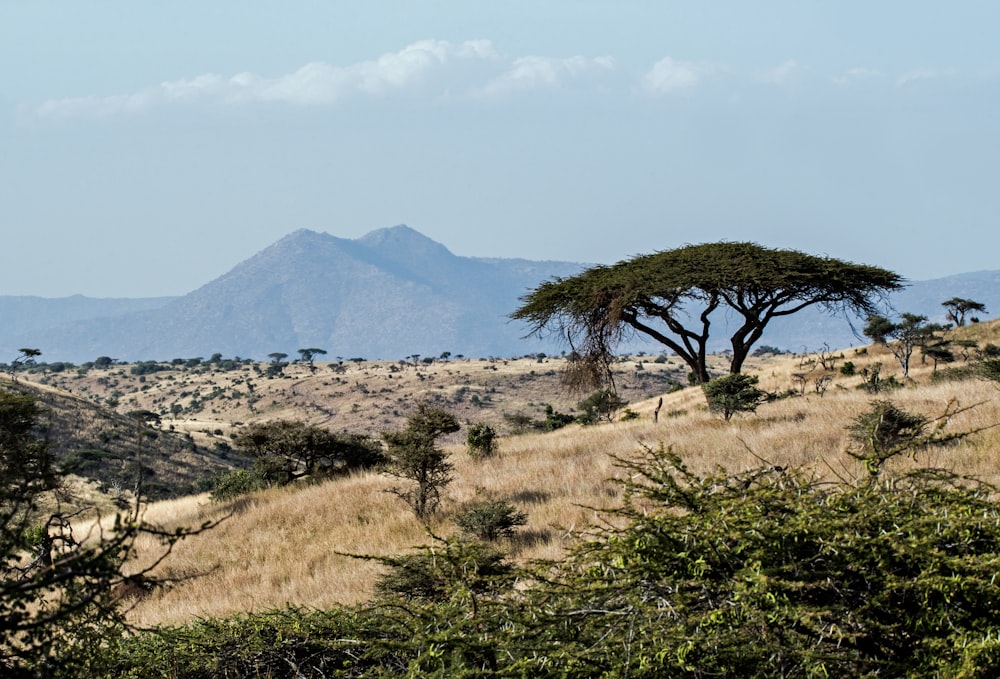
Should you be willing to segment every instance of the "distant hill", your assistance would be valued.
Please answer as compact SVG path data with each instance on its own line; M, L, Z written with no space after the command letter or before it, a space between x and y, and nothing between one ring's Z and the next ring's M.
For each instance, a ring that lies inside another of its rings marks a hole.
M261 359L275 351L296 357L298 348L318 347L332 356L394 359L416 354L436 356L446 351L470 356L515 355L551 349L554 345L520 339L528 330L506 318L522 295L546 278L575 274L584 266L576 263L459 257L438 243L403 225L375 231L355 241L306 230L296 231L206 285L182 297L138 311L73 320L43 328L37 324L11 341L6 330L3 345L40 347L45 361L86 361L102 355L125 361L202 356L217 354Z
M49 388L23 381L13 384L3 376L0 380L0 389L17 391L33 396L42 407L45 437L60 467L65 471L96 483L100 493L113 497L115 488L126 491L133 490L141 465L142 491L144 496L153 499L183 496L196 492L196 485L222 472L246 465L246 458L224 448L214 450L198 445L192 437L169 428L149 425L132 417L63 390ZM87 497L77 497L75 501L85 501Z
M297 349L316 347L328 351L328 358L398 359L413 355L437 356L446 351L471 357L514 356L567 349L555 340L523 339L528 327L507 318L525 293L551 277L573 275L587 266L581 263L462 257L405 225L373 231L359 239L345 239L308 230L295 231L206 285L182 297L139 300L96 300L78 296L56 300L31 297L0 297L0 363L25 346L40 348L45 361L85 362L104 355L123 361L222 356L261 359L276 351L297 357ZM955 296L982 301L990 312L1000 308L1000 271L984 271L912 283L890 300L893 307L943 321L942 301ZM814 351L825 346L842 348L861 343L847 320L808 310L769 325L761 343L792 351ZM726 350L725 319L717 321L712 351ZM628 349L660 352L661 346L636 342ZM862 319L851 319L860 332Z

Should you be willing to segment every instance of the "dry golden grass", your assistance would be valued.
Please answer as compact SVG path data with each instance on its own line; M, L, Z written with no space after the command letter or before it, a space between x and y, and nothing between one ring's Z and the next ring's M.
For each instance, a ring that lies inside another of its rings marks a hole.
M552 433L503 437L497 457L476 461L458 445L450 445L456 475L439 516L429 528L439 536L456 530L449 518L466 502L482 496L508 498L529 515L529 523L509 546L516 559L558 558L574 538L601 518L595 508L613 506L618 500L618 485L611 480L624 474L614 461L662 444L680 454L693 471L708 472L722 466L734 473L762 465L801 466L827 478L857 478L865 473L863 467L844 453L850 442L846 427L877 398L857 388L863 378L838 376L822 396L814 391L762 405L756 414L734 418L729 424L708 413L700 390L690 389L665 395L658 423L651 418L656 398L632 404L640 419L587 427L572 425ZM344 557L341 553L381 555L398 554L430 541L423 527L401 501L384 491L391 481L371 472L298 489L274 489L230 505L214 506L203 496L150 506L146 519L166 525L194 526L231 510L234 514L216 529L183 542L163 565L162 574L177 577L206 573L180 582L136 605L132 617L138 624L173 623L200 617L294 605L323 607L367 600L380 568L372 562ZM977 476L1000 485L1000 467L995 456L1000 440L1000 402L995 385L981 381L931 383L931 367L915 360L908 386L883 395L903 409L933 418L943 414L951 402L973 407L952 417L948 431L984 430L957 445L920 452L917 462ZM801 356L754 360L750 370L760 375L762 388L784 392L796 384L792 375L808 370ZM860 369L881 361L883 377L900 374L892 356L870 347L865 354L844 353ZM893 461L897 469L914 465L913 460Z
M617 479L625 473L615 461L661 445L675 450L695 472L708 472L723 466L734 474L763 464L804 467L825 478L856 478L865 474L863 466L843 453L849 444L847 426L878 398L889 398L902 409L932 418L942 415L952 402L968 408L953 417L948 431L985 430L951 447L921 451L917 460L894 460L897 468L927 463L1000 484L1000 428L1000 402L995 385L983 381L931 382L932 366L921 364L918 351L906 387L875 397L857 388L863 378L820 369L808 355L750 359L745 371L759 375L761 387L775 394L804 386L804 394L763 404L756 413L725 422L708 412L699 389L666 393L667 378L680 380L687 372L675 359L657 364L649 357L633 357L617 365L617 378L639 419L585 427L572 425L552 433L502 436L498 456L484 460L470 459L459 442L465 431L447 441L456 477L430 530L443 537L457 530L450 518L466 503L480 497L507 498L528 515L528 523L507 546L517 560L558 559L573 540L602 518L595 508L614 506L619 500ZM384 491L394 482L373 472L294 489L273 489L230 504L214 505L204 495L148 506L144 518L157 525L194 527L231 513L217 528L179 543L157 574L179 580L135 605L130 618L140 626L294 605L322 607L366 601L380 571L378 564L342 554L393 555L431 542L425 528L401 500ZM561 391L557 373L561 360L457 361L402 365L386 363L347 364L340 373L322 365L314 375L304 366L290 366L287 378L267 380L251 372L154 375L140 387L121 371L103 385L88 377L87 394L100 388L124 390L121 408L161 407L182 390L244 389L251 378L259 398L252 412L244 399L213 399L197 417L166 418L164 426L188 427L211 442L215 428L227 434L241 422L288 417L339 429L372 433L402 427L415 402L427 401L454 411L462 422L487 421L505 430L503 413L522 412L541 419L545 402L570 413L579 397ZM849 359L859 371L880 362L883 378L901 378L895 359L882 348L837 352L837 368ZM161 549L153 539L139 544L134 570L148 563ZM980 343L998 340L993 323L971 329ZM827 373L834 379L824 394L815 391L816 379ZM664 399L658 422L652 420L658 396ZM484 402L477 406L470 401L474 393Z

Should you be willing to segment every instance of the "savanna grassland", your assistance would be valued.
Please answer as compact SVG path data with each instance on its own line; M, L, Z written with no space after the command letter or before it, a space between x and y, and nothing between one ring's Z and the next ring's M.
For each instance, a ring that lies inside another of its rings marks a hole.
M706 474L722 466L734 474L761 467L803 468L820 479L857 479L865 474L864 466L844 452L851 446L847 427L877 399L890 399L899 407L932 420L948 412L947 430L979 432L948 446L919 450L916 459L894 459L893 466L930 465L1000 483L1000 397L995 383L977 379L940 379L965 361L936 368L917 353L906 381L891 354L875 346L810 354L755 357L743 371L760 376L760 388L782 396L728 422L707 410L701 389L685 388L686 368L675 359L633 355L615 364L616 383L631 412L623 419L585 426L572 424L552 432L530 431L522 418L543 420L546 403L559 412L574 413L581 396L565 393L558 380L563 358L549 357L516 359L292 364L268 378L265 365L241 365L233 371L206 366L133 375L128 365L77 373L30 375L28 379L127 411L141 408L162 414L160 428L187 433L201 445L223 451L230 446L231 434L248 423L282 418L302 420L336 430L374 434L401 428L416 402L446 407L464 424L487 421L501 431L498 454L488 459L468 456L464 443L465 428L443 441L455 468L440 511L425 523L387 489L393 482L375 470L317 483L270 489L226 503L213 503L206 492L146 506L144 519L165 527L191 526L226 517L217 528L182 541L155 572L173 582L133 601L130 620L143 627L295 605L321 609L368 600L383 568L376 562L349 555L398 555L457 531L453 518L467 503L484 498L505 498L527 515L527 521L503 546L518 562L558 558L593 527L611 519L599 510L621 504L622 461L659 446L675 451L693 471ZM986 323L955 331L982 344L996 341L997 327ZM899 386L874 394L863 388L877 365L883 382L897 382ZM140 545L133 568L139 569L159 552L154 541ZM717 370L726 364L722 355L713 360ZM849 361L855 368L850 376L842 368Z

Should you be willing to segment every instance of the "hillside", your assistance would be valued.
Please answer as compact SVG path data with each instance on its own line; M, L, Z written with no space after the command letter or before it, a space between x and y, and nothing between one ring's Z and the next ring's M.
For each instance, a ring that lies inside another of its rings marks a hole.
M143 497L154 500L188 495L196 491L197 485L218 473L244 464L244 460L226 450L212 450L196 443L193 437L183 432L157 426L128 414L131 409L118 411L93 401L47 385L22 379L12 386L6 374L0 377L0 385L33 394L43 408L45 435L60 465L69 475L66 500L73 504L88 504L95 501L99 506L112 507L116 500L127 502L132 500L137 479L141 476Z
M831 371L833 382L823 394L812 386L823 372L808 355L757 358L749 368L769 391L786 394L804 384L804 393L761 405L756 414L735 418L730 424L707 412L700 390L688 389L662 394L664 402L658 423L651 416L660 393L631 403L639 419L586 427L574 425L547 434L514 434L507 428L497 458L481 461L471 459L458 439L447 444L457 471L442 511L429 528L441 536L456 530L451 518L469 500L486 497L505 497L528 514L528 523L506 546L517 559L557 558L594 523L605 520L595 509L617 504L619 489L612 480L623 473L614 461L661 445L672 448L695 472L708 472L721 465L735 473L765 465L808 468L819 478L859 478L866 473L862 465L844 454L849 442L846 427L878 398L889 398L903 409L933 418L943 415L950 401L969 407L949 420L948 431L984 430L955 445L920 452L918 462L1000 482L1000 468L995 453L1000 443L1000 405L994 384L978 380L935 380L933 365L915 358L910 380L903 387L873 395L859 388L865 376ZM146 518L168 525L198 525L206 519L236 512L212 533L185 541L163 568L170 577L206 574L154 594L133 610L135 622L173 622L240 611L264 610L293 603L319 607L368 599L380 567L341 554L399 554L427 541L425 529L398 499L384 492L390 481L377 473L366 473L299 489L267 491L231 505L212 505L204 495L152 505ZM449 393L457 386L433 383L449 374L464 381L473 369L510 381L496 392L511 397L513 385L534 385L539 390L515 401L523 404L566 403L552 384L530 377L535 364L527 361L496 365L472 361L453 365L417 367L394 373L368 365L368 392L377 378L401 391L423 384L424 394ZM850 360L859 373L880 363L883 379L900 376L894 358L875 346L835 353L837 367ZM981 346L998 340L995 323L962 330L963 337L973 334ZM326 416L308 407L297 412L318 422ZM293 379L262 380L277 389L283 382L290 395ZM413 401L396 395L397 407L403 416ZM357 386L366 368L357 365L349 383ZM475 414L495 417L501 414L487 408ZM653 363L646 358L643 370L666 364ZM296 412L290 408L270 411L272 415ZM901 460L895 467L914 465L914 460ZM628 371L636 373L634 357Z
M161 416L160 429L190 435L200 446L225 450L231 435L240 425L277 419L299 419L337 431L376 435L383 431L401 428L416 403L425 402L451 409L462 422L486 421L505 433L516 427L517 416L543 420L545 404L572 415L583 395L566 392L560 381L565 358L540 355L515 359L432 359L389 361L347 361L283 364L279 374L268 374L272 364L243 361L199 362L193 365L147 362L51 372L43 365L23 374L20 379L109 407L122 414L145 409ZM628 401L641 401L686 383L687 368L680 360L659 355L622 357L614 368L620 397Z

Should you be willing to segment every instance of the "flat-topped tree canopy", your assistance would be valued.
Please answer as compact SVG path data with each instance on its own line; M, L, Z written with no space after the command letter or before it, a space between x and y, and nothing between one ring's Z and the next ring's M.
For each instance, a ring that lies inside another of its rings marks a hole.
M565 337L598 379L612 351L625 338L638 332L663 344L685 361L701 384L710 380L706 364L711 315L721 307L735 311L743 321L731 336L732 354L730 373L739 373L752 345L759 340L771 319L792 314L815 304L833 313L873 314L886 294L902 287L904 279L889 270L791 250L766 248L751 242L719 242L695 245L643 255L612 265L596 265L574 276L546 281L521 299L523 303L510 317L528 322L534 335L552 331Z

